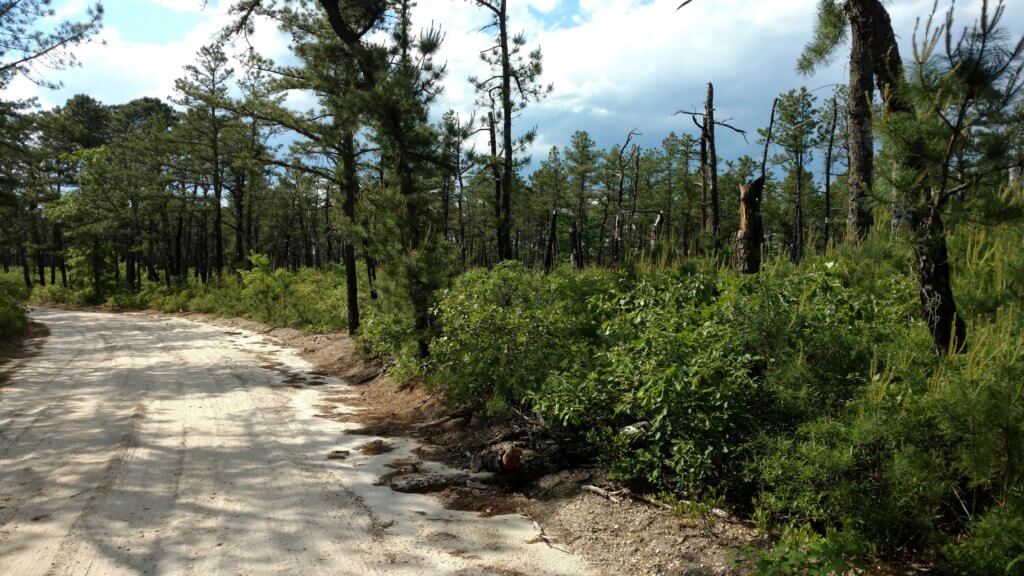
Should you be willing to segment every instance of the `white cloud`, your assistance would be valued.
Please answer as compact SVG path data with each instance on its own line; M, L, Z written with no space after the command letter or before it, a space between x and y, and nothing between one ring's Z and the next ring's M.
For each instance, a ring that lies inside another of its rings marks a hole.
M201 0L146 0L161 5L176 5L178 10L201 10L204 17L199 24L184 32L180 38L169 42L152 42L126 39L121 30L112 26L105 26L95 40L74 50L81 66L62 71L47 73L47 80L63 82L63 87L56 91L47 91L22 78L17 79L3 93L3 98L16 98L37 97L44 109L59 104L74 94L87 93L107 103L120 103L144 96L167 98L173 94L175 80L184 74L183 68L194 61L196 54L201 47L214 41L219 32L232 21L229 9L234 0L212 1L203 9ZM288 57L288 39L268 23L257 27L256 33L246 40L238 39L232 48L240 53L246 49L248 40L263 55L276 59Z
M641 143L656 144L670 130L693 130L689 122L670 114L678 109L702 106L706 82L714 81L720 115L751 131L766 122L772 98L781 91L805 84L813 88L844 80L845 56L811 79L795 75L795 61L812 30L816 0L773 0L765 3L746 0L698 0L677 11L678 0L579 0L577 11L571 0L524 0L510 3L511 31L526 31L529 47L540 45L544 55L543 83L555 83L552 96L529 107L517 125L523 131L536 125L540 133L533 149L538 159L551 144L565 144L574 129L589 129L601 145L608 146L635 126L646 132ZM106 46L95 43L77 50L83 67L51 76L67 86L58 92L44 92L22 79L8 87L3 97L40 96L45 106L55 104L75 93L86 92L112 104L145 95L167 98L184 65L231 20L226 10L235 0L213 0L204 9L202 0L135 0L203 15L202 21L173 41L164 43L129 40L113 26L103 30ZM489 20L488 13L469 0L419 0L414 12L416 26L443 25L445 40L437 60L448 63L445 91L433 111L436 119L448 107L468 115L473 109L476 96L466 77L487 72L478 54L491 44L491 31L480 30ZM915 19L930 10L932 0L897 0L887 5L907 56ZM258 26L252 42L263 54L280 61L288 56L288 41L267 22ZM1024 31L1024 3L1012 2L1005 23L1012 32ZM741 138L728 134L723 137L724 158L748 151ZM957 8L964 22L975 17L980 0L971 0ZM312 105L309 95L296 94L289 96L291 106ZM68 0L67 9L84 7L82 0Z
M205 6L204 0L145 0L152 4L158 5L177 12L199 12L203 10Z

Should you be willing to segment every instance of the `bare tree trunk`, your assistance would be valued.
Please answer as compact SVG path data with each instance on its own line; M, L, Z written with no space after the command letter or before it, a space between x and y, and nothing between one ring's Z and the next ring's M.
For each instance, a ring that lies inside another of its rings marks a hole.
M743 185L740 190L740 207L739 230L737 237L737 250L738 266L740 274L755 274L759 272L761 263L761 246L763 234L762 218L760 212L761 200L765 181L763 176Z
M548 239L545 253L544 266L545 274L550 273L554 262L554 252L556 243L557 223L557 210L553 209L551 212Z
M501 93L502 98L503 144L503 164L501 176L501 197L500 215L498 223L499 235L498 257L499 261L511 258L511 192L514 172L513 157L512 119L513 113L511 68L508 29L507 4L507 0L499 0L499 14L497 20L499 31L499 41L501 53L502 80Z
M796 190L793 217L793 229L791 257L793 262L798 263L802 260L804 245L803 193L803 153L797 153L796 164Z
M573 265L576 269L580 269L583 265L581 241L578 223L575 221L570 224L569 232L570 250L570 257Z
M656 252L658 241L660 237L663 218L663 213L659 211L652 226L649 239L649 250L652 255Z
M23 280L27 289L31 292L33 285L30 266L26 248L25 247L25 241L24 234L23 232L21 240L18 244L18 260L21 262L23 274Z
M720 202L718 186L717 157L715 139L714 100L714 91L713 84L709 82L707 89L707 97L705 109L705 118L707 149L707 169L709 174L711 210L711 226L714 243L717 248L719 243L720 223Z
M504 179L501 166L497 163L498 155L496 125L493 111L488 113L489 143L491 154L491 168L494 181L494 201L495 235L497 251L497 258L499 262L507 258L508 249L505 244L511 242L507 223L503 222L503 191Z
M833 151L838 112L836 99L833 96L832 103L832 109L825 163L824 186L824 213L823 232L824 250L828 250L831 237L831 182L833 159Z
M235 174L235 188L233 192L235 225L234 227L235 235L235 269L245 268L247 255L245 244L244 228L246 187L245 177L240 174Z
M707 206L708 204L708 189L709 183L707 165L707 141L706 137L707 129L707 117L705 116L702 122L701 128L700 147L700 174L701 180L700 219L701 233L706 233L708 228Z
M223 274L224 261L223 238L223 224L222 205L223 185L221 175L221 168L219 154L219 137L215 135L213 151L214 155L214 172L213 176L214 198L214 248L215 252L214 261L217 277L221 278Z
M460 259L463 270L467 268L467 248L466 229L463 200L464 202L464 185L461 164L461 154L457 154L456 167L458 190L457 198L458 226L459 228L458 235L460 250Z

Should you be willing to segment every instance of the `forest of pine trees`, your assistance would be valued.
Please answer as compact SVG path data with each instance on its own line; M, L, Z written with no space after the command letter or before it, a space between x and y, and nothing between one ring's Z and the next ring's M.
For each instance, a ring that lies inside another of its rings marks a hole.
M537 158L529 156L536 130L520 122L520 112L559 88L544 83L542 52L509 21L506 0L471 0L464 8L488 14L492 46L480 46L489 77L468 79L477 96L474 114L436 109L446 66L436 60L443 29L413 30L410 0L239 0L233 26L197 53L167 98L105 103L83 93L48 111L23 101L0 101L0 260L9 297L43 303L207 311L320 330L348 329L370 354L392 358L396 375L442 387L451 401L492 417L520 410L543 416L558 433L585 439L617 479L654 495L720 498L759 523L777 542L759 557L761 573L821 573L914 554L949 574L1020 574L1024 567L1024 272L1021 170L1024 165L1024 39L1002 25L1003 2L983 2L979 14L923 13L915 30L894 30L881 0L818 1L818 18L788 91L778 95L760 126L735 126L716 110L714 82L692 88L706 106L674 112L678 127L654 146L638 145L639 130L599 144L583 126ZM75 46L96 32L103 14L97 7L90 20L36 35L0 53L0 85L37 72L32 55L72 65ZM291 40L297 63L282 66L249 49L234 55L235 41L262 26L278 26ZM46 2L0 2L0 39L24 37ZM848 83L811 90L800 86L821 65L848 57ZM720 150L722 139L746 138L760 153L729 159ZM285 94L298 90L314 95L316 106L304 111L285 104ZM621 431L640 421L650 431L636 438ZM911 38L912 54L901 53L897 37Z

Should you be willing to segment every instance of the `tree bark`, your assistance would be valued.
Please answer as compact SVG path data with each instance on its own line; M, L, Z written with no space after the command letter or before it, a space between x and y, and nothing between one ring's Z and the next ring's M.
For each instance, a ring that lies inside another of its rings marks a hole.
M548 239L546 246L544 265L545 274L550 273L554 263L554 252L556 243L557 223L557 210L552 210L551 212Z
M717 248L719 242L720 224L720 202L718 186L717 159L715 136L714 103L714 91L713 84L709 82L707 89L707 98L705 107L707 151L707 169L709 173L711 212L711 226L714 243Z
M511 94L511 69L509 43L507 27L507 0L500 0L498 20L499 32L499 41L501 53L502 81L501 94L502 98L503 144L503 164L501 178L501 212L498 224L499 232L498 261L512 258L511 233L511 192L514 168L513 161L513 151L512 126L513 106Z
M356 220L355 207L359 184L357 179L356 160L354 136L350 132L343 135L342 142L343 179L345 194L343 209L350 230L355 227ZM351 235L346 240L344 248L344 265L346 273L346 295L349 335L355 334L358 330L360 321L358 301L358 291L355 246L355 239Z
M829 136L826 153L824 181L824 215L823 230L824 250L828 250L831 237L831 182L833 159L833 151L838 112L836 99L834 97L831 102L832 106L832 111L829 130Z
M847 4L851 26L851 43L848 92L849 203L847 217L848 238L859 240L865 237L873 225L873 217L867 201L873 184L873 157L872 112L871 105L874 87L874 65L871 46L871 19L865 5L872 0L853 0Z
M510 230L507 223L503 219L503 195L504 177L502 170L502 166L498 164L497 131L493 112L488 112L489 143L491 154L491 168L494 181L494 200L495 236L497 252L497 261L501 261L507 258L510 251Z
M740 190L740 208L739 231L737 235L737 247L738 269L741 274L755 274L759 272L761 263L761 246L763 234L762 218L760 212L761 200L765 181L763 176L742 186Z
M578 222L576 220L570 224L569 232L570 250L570 256L573 266L577 269L581 269L583 265L581 241Z
M920 303L922 312L933 338L933 343L936 353L945 354L951 351L959 353L966 351L966 325L962 317L958 313L952 289L951 274L947 245L941 215L935 214L929 223L923 215L912 212L909 216L910 226L916 237L914 251Z

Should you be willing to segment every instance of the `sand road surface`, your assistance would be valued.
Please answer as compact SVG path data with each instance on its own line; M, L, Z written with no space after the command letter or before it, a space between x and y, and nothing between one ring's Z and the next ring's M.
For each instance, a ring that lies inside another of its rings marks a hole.
M515 514L488 518L441 508L433 497L398 493L372 484L394 462L412 458L413 441L388 439L395 451L367 457L354 449L374 438L345 432L357 426L322 417L324 409L345 414L345 404L324 408L325 394L336 399L353 392L344 382L311 374L312 367L295 353L251 332L227 329L174 318L39 309L32 316L51 330L37 354L1 367L10 377L0 384L0 575L178 574L217 575L289 574L374 575L588 575L584 561L542 541L531 520ZM331 450L350 450L351 456L336 461L324 458Z

